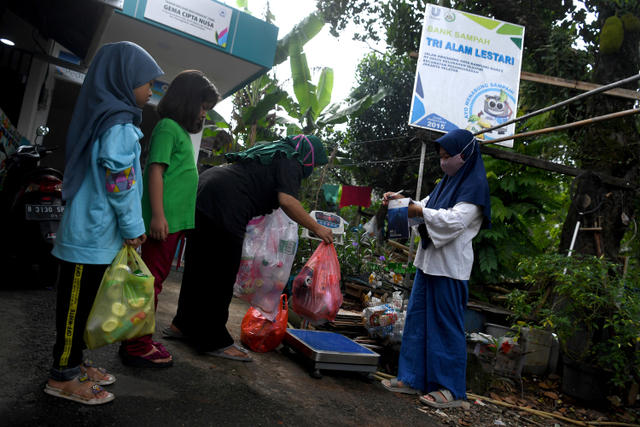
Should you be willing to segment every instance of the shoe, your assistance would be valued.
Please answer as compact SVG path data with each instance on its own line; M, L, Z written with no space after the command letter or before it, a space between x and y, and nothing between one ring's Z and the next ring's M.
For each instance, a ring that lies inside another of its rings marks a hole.
M397 380L397 377L389 380L384 380L381 384L388 390L394 392L414 395L421 394L421 391L404 385L401 386L402 382Z
M45 387L44 392L50 395L88 405L98 405L107 403L115 399L115 395L109 392L105 398L97 398L96 395L106 390L104 388L90 379L86 374L83 374L73 380L68 382L62 389L52 387L47 384Z
M454 408L462 406L462 399L454 400L454 399L450 391L446 389L442 389L434 392L427 393L427 395L433 397L436 401L431 401L427 400L424 396L420 397L420 401L430 406L437 408Z
M201 353L208 355L227 359L244 362L250 362L253 360L251 356L244 357L240 356L235 356L224 353L224 351L232 347L234 347L240 351L246 354L249 352L245 349L235 344L230 345L230 346L212 351L206 351Z
M169 328L171 327L165 327L162 331L163 336L166 338L187 340L188 338L186 335L179 331L174 331Z
M171 367L173 364L173 360L160 363L153 361L160 359L166 359L171 357L171 355L160 343L154 343L154 347L155 351L145 356L136 356L125 353L121 354L123 365L127 366L138 367L165 368ZM155 345L159 344L159 346Z
M115 376L107 373L105 369L100 367L96 368L92 365L92 363L88 358L80 365L81 373L83 374L87 374L90 380L102 386L107 385L113 384L116 380ZM99 379L97 374L101 374ZM93 372L90 370L93 369Z
M123 365L133 367L139 367L162 368L167 368L173 366L173 360L167 361L169 362L158 363L151 361L154 359L149 356L135 356L124 354L122 357L122 361Z

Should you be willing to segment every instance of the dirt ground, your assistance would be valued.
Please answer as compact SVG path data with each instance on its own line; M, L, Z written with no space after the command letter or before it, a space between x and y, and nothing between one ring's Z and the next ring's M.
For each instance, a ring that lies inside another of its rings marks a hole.
M182 273L172 272L160 297L155 339L163 342L175 359L174 367L166 369L149 369L125 367L120 362L116 344L84 353L96 363L105 367L118 378L116 383L106 387L117 396L113 402L97 407L89 407L49 396L42 392L50 365L54 333L55 291L44 288L23 274L0 281L0 364L0 426L14 427L29 426L115 426L122 427L146 425L179 426L428 426L456 425L473 426L562 426L576 424L557 418L547 418L520 408L511 408L469 396L469 408L437 410L421 404L418 397L387 392L378 381L367 381L363 373L325 370L321 380L309 376L313 369L308 359L294 352L252 353L253 363L242 363L198 354L187 343L162 338L160 331L170 323L176 308ZM558 381L545 378L527 378L521 390L519 382L497 380L488 393L489 399L508 405L527 407L560 416L593 422L611 421L631 425L638 416L638 407L627 408L607 405L597 410L581 407L561 394ZM241 321L249 305L234 298L228 328L239 343ZM203 285L215 286L215 279L202 277Z
M268 353L252 353L254 362L244 363L199 354L185 342L162 339L160 331L169 324L175 312L182 273L172 272L160 297L155 340L163 342L174 358L174 366L167 369L134 368L122 366L115 344L84 352L97 365L105 367L118 378L116 383L105 387L116 395L116 399L108 404L92 407L46 395L43 391L51 361L51 350L54 340L55 289L49 290L29 281L26 274L0 279L0 418L1 427L43 426L86 427L98 426L137 427L144 425L179 426L436 426L443 425L417 409L422 405L398 398L375 382L367 382L361 372L323 371L323 378L318 380L309 375L313 370L306 357L276 350ZM228 328L239 343L240 323L249 305L234 298ZM203 285L215 286L215 279L203 277Z

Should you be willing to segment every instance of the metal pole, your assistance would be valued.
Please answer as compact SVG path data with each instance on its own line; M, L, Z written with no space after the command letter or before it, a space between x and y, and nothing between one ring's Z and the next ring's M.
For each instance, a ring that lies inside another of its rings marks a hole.
M594 123L640 113L640 109L631 109L618 112L583 120L558 126L538 130L489 140L479 142L481 145L492 144L508 140L527 137L562 130Z
M528 119L535 116L571 103L588 97L635 81L640 80L640 74L638 74L628 78L589 91L577 96L553 105L506 122L492 127L484 129L474 134L475 136L487 132L521 121Z
M422 144L419 170L418 181L416 191L416 201L419 201L421 198L421 190L423 174L424 167L426 154L426 141L421 140ZM407 265L407 270L412 261L415 236L413 227L410 228L409 245L409 251ZM409 289L409 275L408 270L404 278L404 287ZM403 302L407 299L408 291L404 289L403 296Z

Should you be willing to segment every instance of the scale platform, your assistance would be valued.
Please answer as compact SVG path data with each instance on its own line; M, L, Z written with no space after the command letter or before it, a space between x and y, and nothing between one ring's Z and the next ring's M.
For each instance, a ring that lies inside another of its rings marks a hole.
M376 372L380 355L338 333L323 331L292 329L287 329L284 339L285 347L290 347L310 359L314 364L315 371L310 375L315 378L323 378L320 369L365 372Z

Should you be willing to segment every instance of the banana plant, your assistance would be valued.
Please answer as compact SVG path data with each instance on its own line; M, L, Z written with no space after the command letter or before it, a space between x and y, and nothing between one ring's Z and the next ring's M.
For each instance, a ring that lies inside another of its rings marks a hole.
M373 96L364 92L362 88L358 88L350 94L345 99L330 105L334 78L333 68L323 68L315 85L311 80L311 75L306 59L306 55L302 49L304 43L303 34L299 34L289 40L289 53L295 100L290 97L281 100L279 104L287 114L277 113L276 123L286 127L288 135L301 133L312 134L318 129L330 125L345 123L349 117L357 117L373 104L379 101L391 91L387 88L382 88Z

